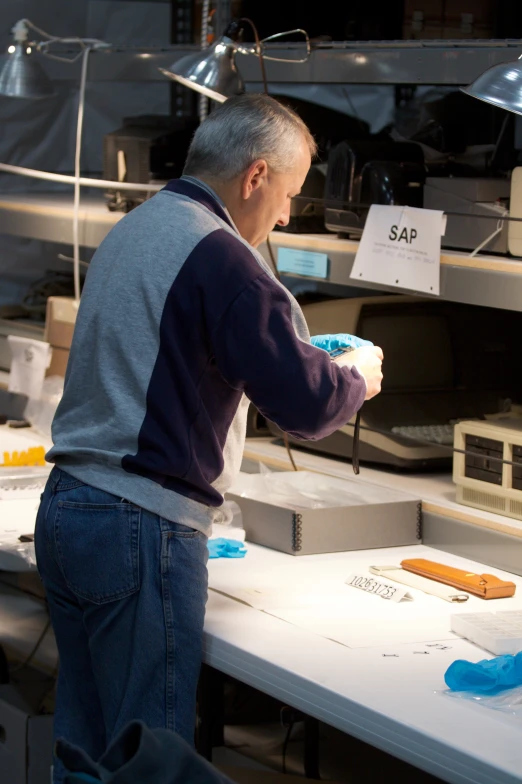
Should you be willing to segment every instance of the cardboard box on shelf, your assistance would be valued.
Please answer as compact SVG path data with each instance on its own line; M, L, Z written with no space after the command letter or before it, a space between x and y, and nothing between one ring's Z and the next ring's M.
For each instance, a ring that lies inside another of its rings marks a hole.
M493 32L493 0L455 0L451 4L445 3L441 0L405 0L403 20L403 39L442 39L446 40L479 39L491 38Z
M56 375L64 377L69 356L77 313L78 305L73 298L65 297L49 297L47 301L46 320L44 338L52 347L52 354L51 363L46 373L46 377Z
M50 364L46 372L46 376L59 376L64 377L69 357L69 349L65 349L53 346L52 349L52 355Z
M53 715L35 715L31 701L22 696L14 685L0 685L0 782L7 784L49 784L53 744L52 734L53 730Z
M44 340L54 347L64 349L69 349L71 345L78 308L77 304L73 298L63 297L49 297L47 301L46 319L44 336Z

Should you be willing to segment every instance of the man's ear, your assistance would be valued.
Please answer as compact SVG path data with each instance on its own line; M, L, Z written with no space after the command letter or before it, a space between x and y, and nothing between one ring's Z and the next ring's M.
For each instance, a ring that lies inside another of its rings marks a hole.
M258 159L252 163L243 176L241 184L242 198L246 200L261 187L264 181L266 181L268 173L268 167L266 161L263 159Z

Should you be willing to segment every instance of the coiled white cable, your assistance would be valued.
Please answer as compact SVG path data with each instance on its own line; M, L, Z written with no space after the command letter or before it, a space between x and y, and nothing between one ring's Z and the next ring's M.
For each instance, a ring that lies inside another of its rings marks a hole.
M164 188L163 184L155 183L132 183L84 177L80 177L79 182L81 186L103 189L132 190L151 192L156 192ZM74 185L76 180L75 176L66 175L9 164L0 163L0 170L8 173L42 180Z

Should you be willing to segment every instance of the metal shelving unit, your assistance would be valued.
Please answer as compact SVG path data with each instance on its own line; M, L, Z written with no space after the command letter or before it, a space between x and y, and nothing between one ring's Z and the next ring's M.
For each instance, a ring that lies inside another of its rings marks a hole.
M41 194L5 193L0 195L0 234L37 239L42 241L62 243L71 245L73 241L72 227L73 215L73 203L72 194L53 193ZM110 230L124 215L120 212L110 212L103 197L95 197L83 196L81 200L79 237L81 246L92 248L96 248Z
M441 277L440 298L451 301L517 311L522 310L522 260L499 256L478 256L471 258L464 252L443 250L441 254ZM277 231L271 233L271 242L275 255L280 247L326 253L329 261L328 281L321 280L322 284L326 283L368 289L385 290L397 293L412 293L408 289L390 288L350 278L350 274L358 247L358 241L340 239L333 235L307 235L291 234ZM260 248L266 260L270 259L266 245ZM312 278L292 275L288 277L299 277L303 280L315 280Z
M301 44L268 44L267 49L271 55L283 58L289 62L265 61L269 84L298 83L329 84L419 84L456 86L467 84L489 67L518 58L522 52L522 40L335 42L315 44L307 63L294 62L304 52ZM453 301L514 310L522 310L522 261L505 257L481 256L470 259L465 253L444 251L441 257L441 297ZM0 194L0 233L70 244L72 240L72 198L65 194ZM164 81L165 77L158 70L198 47L183 44L147 51L120 47L106 53L93 52L89 67L89 81ZM329 283L344 286L359 286L358 282L349 278L358 242L339 239L332 235L296 235L273 231L272 240L275 248L286 247L327 253L329 260ZM80 241L83 246L96 247L122 214L109 212L101 195L82 197ZM237 63L245 82L255 86L260 78L258 57L237 54ZM77 66L41 58L52 79L78 80ZM362 288L373 288L366 281Z
M266 52L272 56L284 59L289 62L266 61L267 78L270 84L291 83L338 84L386 84L467 85L488 68L499 63L516 60L522 53L522 39L457 41L437 40L419 41L353 42L314 43L310 58L304 63L294 62L303 56L304 46L299 44L266 44ZM157 69L165 68L187 53L199 50L198 46L175 45L168 47L147 50L119 47L103 52L93 52L89 66L89 81L164 81L165 77ZM52 79L78 80L80 66L40 58L42 64ZM255 84L261 81L259 61L256 56L237 54L236 61L245 82Z
M522 260L482 255L471 259L466 253L443 251L441 258L441 298L452 301L512 310L522 310ZM0 233L66 244L72 244L72 198L66 194L0 194ZM358 245L357 241L339 239L334 234L306 235L273 231L270 240L275 253L282 247L327 253L329 261L329 273L327 281L320 279L322 283L382 290L383 286L377 286L351 278L350 274ZM96 248L109 231L124 215L120 212L109 212L102 196L82 198L80 216L80 245ZM268 251L265 244L260 250L269 262ZM403 293L405 289L387 289ZM301 280L315 280L307 277Z

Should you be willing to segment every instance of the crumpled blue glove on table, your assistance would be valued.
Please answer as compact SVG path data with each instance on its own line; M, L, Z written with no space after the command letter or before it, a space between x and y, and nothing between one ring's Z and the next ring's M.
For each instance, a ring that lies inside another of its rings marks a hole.
M209 552L209 558L217 558L221 557L226 558L243 558L248 550L241 541L223 538L216 538L214 539L209 539L207 545Z
M457 660L451 664L444 676L446 684L452 691L474 691L482 693L490 693L498 690L522 685L522 652L515 655L502 655L490 660L482 660L477 663L472 663L465 660Z
M311 344L328 352L341 348L359 348L363 346L372 346L373 342L345 333L338 333L336 334L331 334L319 335L311 337Z

